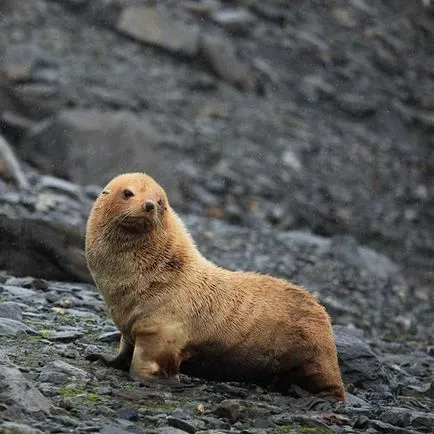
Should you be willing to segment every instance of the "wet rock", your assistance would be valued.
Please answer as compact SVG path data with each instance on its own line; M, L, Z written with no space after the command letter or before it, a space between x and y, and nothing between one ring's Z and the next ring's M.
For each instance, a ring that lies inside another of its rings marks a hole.
M4 434L42 434L44 433L40 430L24 424L11 422L4 422L0 424L0 431Z
M20 163L16 157L14 151L6 140L0 134L0 175L5 178L12 178L17 184L21 189L28 189L29 183L27 177L22 168Z
M17 407L29 413L40 412L47 412L51 405L50 401L46 398L28 381L25 378L18 368L10 362L4 351L0 350L0 402Z
M16 337L17 336L24 333L29 333L33 334L36 333L34 329L19 321L10 318L0 317L0 336Z
M194 26L188 26L172 18L168 13L156 8L135 6L131 6L124 9L117 24L118 31L140 41L157 46L172 52L181 54L192 57L195 56L199 48L199 29Z
M247 9L238 8L236 9L225 9L216 11L211 14L211 18L229 32L235 34L245 34L249 31L255 20L255 16L246 10Z
M340 108L345 111L354 116L361 117L372 116L376 112L378 104L375 100L370 100L365 97L360 96L355 94L336 94L338 103Z
M205 428L205 423L201 420L189 418L182 418L170 416L166 419L168 424L173 427L192 434Z
M80 189L75 183L69 182L64 179L58 178L51 176L43 176L40 181L38 188L42 190L47 189L52 190L71 195L75 197L80 197L81 193Z
M122 419L125 419L131 421L137 421L139 418L138 412L133 409L128 407L125 408L121 408L117 413L118 417Z
M49 363L41 370L38 380L42 382L51 382L55 384L65 384L74 379L84 380L89 378L89 374L85 371L70 364L61 360L57 360Z
M224 40L210 35L203 35L200 44L200 54L207 63L213 72L220 78L238 87L243 90L251 90L253 87L253 81L246 65L242 63L236 54L235 49L228 40Z
M100 334L97 338L97 340L101 342L118 342L120 338L121 335L119 331L118 330L114 330L112 331L107 332Z
M219 417L226 419L231 423L234 423L246 416L245 415L245 406L242 405L239 400L225 399L218 405L214 413Z
M29 276L54 280L76 280L88 282L92 282L84 254L84 240L83 235L80 231L73 227L43 220L37 220L22 218L11 219L3 216L0 220L0 269L7 270L17 276ZM21 246L19 250L15 248L17 244Z
M54 341L67 342L72 342L82 337L83 336L83 332L78 330L72 331L73 330L69 331L61 331L50 334L49 339L50 340Z
M23 142L20 147L25 153L24 158L50 173L80 183L96 183L103 185L114 176L126 171L146 171L160 180L175 200L178 193L178 185L175 179L173 166L171 163L174 153L161 147L162 136L147 118L138 116L126 111L103 112L95 110L64 110L58 114L54 120L43 125Z
M249 391L240 387L237 387L226 383L222 383L220 384L216 384L215 390L220 393L224 394L226 396L238 397L243 398L247 398L249 394Z
M342 325L333 327L338 354L339 363L344 381L344 383L352 383L357 387L361 387L369 390L386 391L390 389L390 381L380 361L370 348L369 345L349 332Z
M159 434L184 434L189 431L185 431L181 429L174 427L160 427L162 428L158 428L154 431L157 432Z
M40 65L45 65L49 63L37 46L30 44L23 44L21 45L11 46L2 57L2 61L0 66L0 70L4 72L9 79L17 81L25 81L30 79L35 68Z
M0 318L6 318L11 319L17 321L22 321L22 311L21 307L18 303L12 302L2 302L4 303L0 303Z

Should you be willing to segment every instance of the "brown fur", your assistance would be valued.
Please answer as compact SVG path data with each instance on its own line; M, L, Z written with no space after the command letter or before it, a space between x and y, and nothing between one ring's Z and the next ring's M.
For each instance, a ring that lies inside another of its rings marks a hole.
M343 400L344 394L333 335L328 315L312 294L299 287L277 278L250 272L231 271L221 268L204 258L199 252L181 220L170 207L164 190L150 177L142 173L119 175L109 183L93 206L88 222L86 238L86 251L89 268L106 302L115 323L122 334L120 353L110 364L128 369L133 379L145 380L155 378L178 381L180 371L193 375L214 379L264 382L283 389L295 384L315 394L333 396ZM144 203L150 200L157 206L152 212L145 211ZM126 188L135 194L125 199L122 193Z

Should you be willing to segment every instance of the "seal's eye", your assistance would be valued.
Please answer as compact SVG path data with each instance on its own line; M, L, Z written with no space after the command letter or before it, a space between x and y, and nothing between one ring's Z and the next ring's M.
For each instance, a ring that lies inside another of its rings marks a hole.
M124 199L128 199L134 196L134 194L131 190L125 189L124 191L123 189L122 195Z

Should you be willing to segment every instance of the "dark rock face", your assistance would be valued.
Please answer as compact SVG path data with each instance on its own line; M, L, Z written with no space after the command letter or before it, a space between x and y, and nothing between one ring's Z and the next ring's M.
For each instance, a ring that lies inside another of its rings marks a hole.
M432 2L374 1L285 2L271 1L228 2L218 0L141 2L130 0L14 0L0 3L0 432L40 433L44 432L281 434L290 432L353 433L433 433L434 368L433 227L433 164L434 17ZM299 283L317 295L332 317L341 369L346 386L347 407L307 396L296 387L281 395L253 384L215 383L182 375L183 391L131 383L125 373L87 362L84 355L91 352L115 353L119 336L88 273L83 250L86 217L103 184L121 171L147 171L165 187L174 208L180 213L204 255L226 268L261 271Z

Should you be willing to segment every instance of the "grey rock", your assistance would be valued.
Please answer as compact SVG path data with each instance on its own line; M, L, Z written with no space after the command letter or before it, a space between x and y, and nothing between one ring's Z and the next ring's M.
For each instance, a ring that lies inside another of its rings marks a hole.
M44 433L40 430L27 425L13 422L4 422L0 424L0 432L3 434L42 434Z
M255 16L247 10L242 8L226 9L216 11L211 14L211 18L217 23L224 27L228 31L234 34L246 34L251 28L255 21Z
M50 401L45 397L28 381L25 378L18 368L10 362L4 351L0 350L0 402L5 403L9 403L29 413L40 412L47 412L51 405Z
M75 184L64 179L54 177L45 175L41 179L38 188L42 190L45 189L50 189L71 195L76 197L80 197L81 193L81 189Z
M54 280L78 280L88 282L92 281L84 254L84 241L82 232L78 229L66 224L52 222L45 220L40 220L25 218L13 218L1 217L0 222L0 268L8 271L16 276L30 276ZM13 246L18 242L20 246L19 251Z
M6 140L1 134L0 136L0 174L4 177L10 177L15 180L18 186L22 189L28 189L29 183L26 175L22 168L20 163L15 154L12 148Z
M390 386L390 381L380 361L370 348L368 344L347 331L345 327L341 326L334 326L334 332L340 366L343 377L345 383L351 383L358 387L374 390L383 391L389 390Z
M241 62L236 53L234 48L229 41L208 35L202 35L200 44L201 50L200 54L206 61L213 72L220 78L244 90L251 90L253 87L253 82L249 70L245 64Z
M126 407L119 409L117 412L118 417L122 419L125 419L131 421L137 421L139 418L138 412L129 407Z
M140 41L160 47L173 52L183 54L191 57L195 56L198 51L199 45L199 29L195 26L188 26L174 19L167 13L157 8L136 6L132 6L124 9L117 24L117 30Z
M170 426L192 434L204 428L205 428L205 424L202 420L189 418L184 419L177 417L169 416L166 420Z
M19 321L12 319L8 318L0 317L0 336L15 337L23 333L29 333L33 334L37 332L31 327Z
M56 384L63 384L68 382L74 379L84 380L89 378L89 374L82 369L72 365L64 361L60 360L56 360L45 365L40 374L38 380L42 382L52 382Z
M120 338L121 334L118 330L115 330L107 332L100 334L97 338L97 340L101 342L118 342Z
M230 399L226 399L220 402L215 411L215 414L219 417L226 419L231 423L234 423L241 419L244 415L245 407L237 400Z
M168 426L169 427L164 427L158 428L154 431L160 434L184 434L190 431L185 431L176 427Z
M4 303L0 303L0 318L8 318L17 321L22 321L22 312L21 307L18 303L12 302L2 302Z
M369 99L356 94L342 94L338 93L336 95L339 107L350 114L360 117L371 116L377 111L378 107L378 102L374 99Z
M0 69L5 73L9 79L23 81L28 80L31 78L34 68L44 61L42 52L33 44L22 44L20 45L10 46L8 50L2 55L2 65Z
M360 266L362 260L359 251L358 245L354 237L348 236L337 236L332 238L329 249L331 254L337 259L351 266Z
M20 147L25 153L25 159L53 174L80 183L97 183L103 185L113 177L124 171L145 171L160 180L175 202L178 193L178 184L175 179L176 170L171 163L174 154L160 146L163 138L148 118L125 111L102 112L97 110L63 110L53 120L43 125L23 141Z
M73 331L69 331L56 331L51 334L50 333L49 340L53 341L68 342L72 342L82 337L84 333L81 331L77 330Z
M216 391L225 395L225 396L229 396L241 398L247 398L249 395L249 391L246 389L242 389L244 388L234 386L227 383L223 383L219 384L216 384L215 389Z

